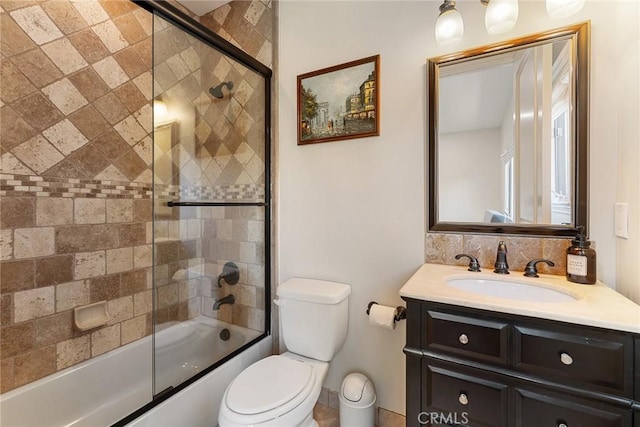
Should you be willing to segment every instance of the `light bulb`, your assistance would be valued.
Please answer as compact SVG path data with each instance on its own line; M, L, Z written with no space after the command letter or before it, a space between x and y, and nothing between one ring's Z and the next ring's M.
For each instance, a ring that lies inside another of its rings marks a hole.
M167 105L161 100L155 99L153 105L154 121L157 125L167 121L169 117Z
M567 17L576 13L582 9L585 3L585 0L546 0L546 6L547 12L550 17L554 19L561 19Z
M517 0L490 0L485 14L485 25L488 33L493 35L503 33L512 29L515 25L518 19L519 7Z
M445 1L440 8L441 12L436 22L435 33L436 40L439 45L445 45L452 44L461 40L464 32L464 26L461 14L455 9L455 2L451 2Z

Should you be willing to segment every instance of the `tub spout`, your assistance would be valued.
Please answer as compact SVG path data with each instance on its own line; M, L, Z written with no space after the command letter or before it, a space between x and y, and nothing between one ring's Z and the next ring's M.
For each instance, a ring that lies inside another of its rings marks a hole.
M235 302L235 298L233 294L230 294L226 296L216 300L214 303L212 310L219 310L221 305L228 304L234 304Z

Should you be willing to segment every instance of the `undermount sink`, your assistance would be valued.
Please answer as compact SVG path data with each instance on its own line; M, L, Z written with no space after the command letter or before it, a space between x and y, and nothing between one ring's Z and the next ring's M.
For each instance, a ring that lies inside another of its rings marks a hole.
M486 296L533 302L547 302L551 303L570 302L578 300L574 296L560 291L537 285L520 282L513 280L495 280L483 278L452 278L447 280L447 285L463 290Z

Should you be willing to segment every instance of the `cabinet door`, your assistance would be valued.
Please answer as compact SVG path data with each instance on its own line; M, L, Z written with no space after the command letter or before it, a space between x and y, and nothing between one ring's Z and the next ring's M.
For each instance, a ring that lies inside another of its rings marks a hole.
M518 370L565 384L629 397L633 397L633 344L630 336L612 333L606 333L585 328L559 326L553 330L536 327L528 327L517 325L514 330L515 351L514 356L514 366Z
M555 427L632 427L632 413L630 408L618 407L600 402L572 397L568 395L532 389L515 388L515 405L516 427L540 427L544 426Z
M422 425L465 425L483 427L508 427L508 386L495 380L487 372L475 377L476 372L460 367L449 368L426 359L423 363L423 403L419 421Z

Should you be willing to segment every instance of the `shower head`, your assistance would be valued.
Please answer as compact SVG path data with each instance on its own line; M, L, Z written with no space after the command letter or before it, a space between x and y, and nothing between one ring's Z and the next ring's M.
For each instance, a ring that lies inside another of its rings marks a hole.
M216 86L209 89L210 94L214 97L218 99L222 99L223 97L222 89L224 85L229 91L234 88L232 87L234 86L232 81L227 81L229 82L223 82Z

